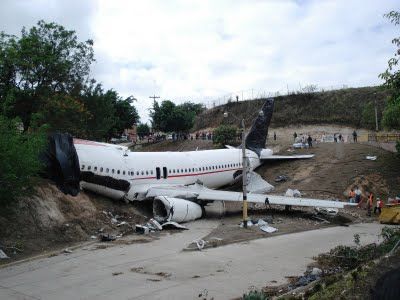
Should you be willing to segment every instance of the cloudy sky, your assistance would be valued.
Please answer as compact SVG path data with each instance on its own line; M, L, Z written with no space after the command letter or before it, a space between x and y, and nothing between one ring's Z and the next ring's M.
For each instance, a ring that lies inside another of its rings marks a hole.
M96 59L92 69L92 76L107 88L113 88L124 96L134 95L138 100L136 105L143 121L148 121L148 109L153 101L148 97L154 94L178 103L188 100L209 103L229 94L248 95L252 92L255 96L265 92L295 90L313 83L320 87L336 87L345 85L353 87L379 84L378 74L384 70L387 61L395 52L390 40L399 34L399 29L389 23L382 15L391 10L400 10L399 0L338 0L334 1L290 0L229 0L194 1L160 0L133 1L111 0L98 1L76 0L0 0L0 31L18 35L22 27L31 27L39 20L54 21L76 31L81 40L93 39Z

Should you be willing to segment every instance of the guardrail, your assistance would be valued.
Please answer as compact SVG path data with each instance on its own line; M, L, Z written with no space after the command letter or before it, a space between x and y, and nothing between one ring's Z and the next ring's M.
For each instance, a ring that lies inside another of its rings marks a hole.
M400 141L400 133L371 133L373 134L368 134L368 141L371 142L387 142L385 143L391 142L395 142Z

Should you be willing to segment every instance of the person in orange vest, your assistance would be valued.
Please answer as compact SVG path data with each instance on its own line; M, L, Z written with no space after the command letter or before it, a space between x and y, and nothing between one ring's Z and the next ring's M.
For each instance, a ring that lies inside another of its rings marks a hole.
M367 204L367 216L371 216L372 209L373 203L373 194L374 193L370 192L368 197Z
M381 215L381 210L383 206L383 201L379 198L377 198L377 200L376 205L374 209L374 213L375 215L377 210L379 215L380 213Z
M349 193L349 202L351 203L355 203L355 195L356 195L353 188L352 187Z

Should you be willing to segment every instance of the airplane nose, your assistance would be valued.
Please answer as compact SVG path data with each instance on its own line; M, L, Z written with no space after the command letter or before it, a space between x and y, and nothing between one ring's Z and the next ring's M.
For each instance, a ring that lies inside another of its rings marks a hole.
M76 150L74 146L72 136L68 134L54 133L48 137L48 143L47 147L40 157L40 158L44 165L44 169L43 176L55 182L58 188L65 194L76 196L80 190L80 174L79 161Z

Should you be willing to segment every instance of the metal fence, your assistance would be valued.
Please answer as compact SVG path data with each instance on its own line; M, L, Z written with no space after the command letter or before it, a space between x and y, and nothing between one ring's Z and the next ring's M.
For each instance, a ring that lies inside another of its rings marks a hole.
M317 93L321 92L348 89L352 87L345 85L339 85L323 87L319 87L316 85L311 85L301 86L299 83L299 86L295 88L290 87L287 85L286 87L276 91L269 91L257 89L251 89L238 91L225 94L218 97L206 97L201 100L200 99L194 102L200 102L205 104L206 108L210 109L222 105L224 105L230 102L238 102L258 99L272 97L284 96L298 94Z

